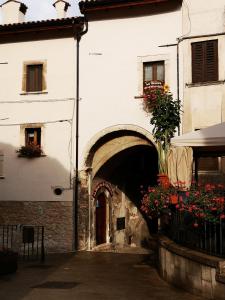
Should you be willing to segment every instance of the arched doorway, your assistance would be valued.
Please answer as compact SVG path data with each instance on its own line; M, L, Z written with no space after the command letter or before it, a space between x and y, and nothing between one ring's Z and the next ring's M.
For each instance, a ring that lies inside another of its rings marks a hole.
M87 153L86 160L86 168L88 168L88 175L91 189L89 193L93 196L89 198L89 221L90 219L89 228L90 232L89 239L90 250L96 246L107 243L112 244L112 248L123 247L143 247L149 240L149 229L151 225L148 219L147 220L140 210L141 204L141 191L140 186L144 185L145 187L156 184L158 168L157 163L157 152L154 144L151 140L151 134L147 133L139 128L136 132L127 128L122 130L120 125L120 130L110 132L97 139ZM110 200L106 198L104 191L105 186L111 191ZM102 183L104 187L100 190L97 189Z
M106 213L107 215L107 207L106 198L104 193L100 193L97 197L96 202L96 208L95 212L96 218L95 217L96 227L96 245L98 245L106 243L106 234L107 226L106 222L107 218Z

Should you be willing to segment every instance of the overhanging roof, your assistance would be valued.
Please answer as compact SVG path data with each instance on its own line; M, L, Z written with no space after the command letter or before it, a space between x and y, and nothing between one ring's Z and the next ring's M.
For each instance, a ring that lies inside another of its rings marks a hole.
M225 122L215 125L196 131L184 134L184 135L177 137L172 138L171 140L171 144L175 146L180 146L201 147L208 147L221 146L225 146Z
M20 23L6 24L0 25L0 43L4 43L4 42L16 39L22 35L28 40L35 37L36 35L41 33L45 33L49 36L53 36L57 33L67 33L72 36L74 36L78 32L82 31L84 24L84 17L72 17L70 18L54 19L37 21L33 21Z
M143 6L143 5L156 3L167 2L171 2L174 0L85 0L79 2L79 5L81 13L84 13L92 11L108 9L113 9L123 7Z

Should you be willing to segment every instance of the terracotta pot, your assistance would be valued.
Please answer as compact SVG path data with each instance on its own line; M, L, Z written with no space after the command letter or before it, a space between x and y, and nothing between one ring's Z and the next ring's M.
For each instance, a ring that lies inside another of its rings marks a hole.
M178 202L178 195L174 194L175 195L170 195L170 203L173 204L177 204Z
M169 179L167 174L160 174L156 175L158 176L158 184L164 188L169 188L170 184Z

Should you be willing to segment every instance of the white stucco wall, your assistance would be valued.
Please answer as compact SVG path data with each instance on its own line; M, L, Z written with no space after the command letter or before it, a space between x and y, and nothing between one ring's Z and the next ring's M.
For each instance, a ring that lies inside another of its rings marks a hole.
M184 107L183 130L184 133L197 129L220 123L225 121L225 85L223 81L225 80L225 58L224 54L225 50L225 35L219 35L225 30L225 3L221 0L212 1L198 0L185 0L183 4L183 37L187 38L180 43L181 63L181 75L183 79L181 82L181 90L183 95ZM218 80L221 81L216 84L202 84L191 86L192 80L192 68L191 43L195 42L199 42L218 39L218 55L219 59L218 64L219 76Z
M70 187L71 157L70 151L71 131L71 126L69 122L53 122L61 120L71 120L73 112L73 105L75 94L76 75L75 70L75 43L73 38L26 42L22 42L0 45L0 55L1 59L0 63L0 80L1 84L0 95L0 119L8 118L0 121L0 146L4 153L4 170L3 174L5 178L0 180L0 200L48 201L55 200L72 200L72 190L66 190ZM23 63L27 61L46 61L47 70L46 75L47 88L46 93L40 94L22 94ZM16 151L24 142L24 136L21 132L20 125L16 126L12 124L30 124L28 123L42 124L42 146L45 156L40 158L31 159L21 158L17 157ZM57 196L52 192L55 186L66 188L61 196Z
M89 32L82 38L81 47L81 73L80 84L81 82L80 94L82 99L80 103L80 161L83 160L83 155L86 144L94 135L107 127L122 124L135 124L150 131L149 118L142 109L141 105L142 99L133 99L142 93L141 89L142 85L143 71L142 66L145 61L152 61L165 60L166 69L165 72L166 81L169 85L176 99L176 93L177 89L176 84L176 47L158 47L161 45L176 43L176 38L181 35L181 11L174 11L174 12L129 18L94 21L89 22Z

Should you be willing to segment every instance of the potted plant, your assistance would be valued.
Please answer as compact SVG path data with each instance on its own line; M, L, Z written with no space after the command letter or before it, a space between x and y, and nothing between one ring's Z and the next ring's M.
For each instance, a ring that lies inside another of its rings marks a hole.
M144 87L143 107L146 112L151 114L150 123L153 127L152 133L155 140L158 153L158 163L159 175L164 175L164 177L168 175L168 168L167 157L168 151L170 147L170 141L179 126L181 120L180 116L181 110L181 104L180 100L174 100L172 94L169 90L168 85L154 86L149 85Z
M29 144L24 146L22 146L17 150L17 154L18 152L19 154L18 156L30 158L40 157L43 153L42 149L41 149L40 145L36 145L32 143Z

